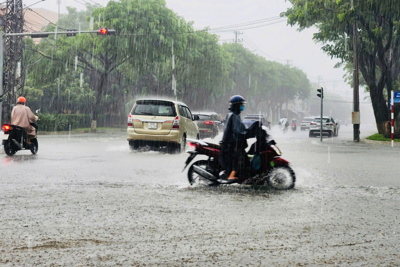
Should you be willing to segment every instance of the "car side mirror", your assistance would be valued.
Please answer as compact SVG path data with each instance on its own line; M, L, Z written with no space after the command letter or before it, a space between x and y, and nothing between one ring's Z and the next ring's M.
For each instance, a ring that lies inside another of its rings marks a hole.
M199 120L200 119L198 115L193 115L193 120L196 121L194 120Z

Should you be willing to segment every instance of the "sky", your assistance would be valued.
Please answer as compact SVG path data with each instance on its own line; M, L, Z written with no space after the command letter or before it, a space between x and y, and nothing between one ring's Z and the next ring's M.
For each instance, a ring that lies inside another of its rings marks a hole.
M280 13L286 10L291 5L288 1L280 0L166 0L167 6L187 21L193 21L195 29L201 29L205 27L214 28L249 23L247 29L239 30L238 40L242 42L244 46L254 53L264 57L269 60L298 67L306 73L310 81L324 87L325 91L341 95L347 99L352 100L352 88L343 81L344 70L333 68L338 60L332 59L321 50L321 44L317 44L311 39L316 29L308 29L298 33L296 27L287 26L285 18L278 19ZM103 6L107 4L108 0L61 0L60 6L61 14L66 12L65 6L71 6L81 9L85 9L84 2L97 3ZM41 0L24 0L24 5L34 8L45 8L54 11L58 10L58 0L46 0L37 2ZM226 32L218 32L221 41L231 42L235 39L234 28ZM263 24L253 23L260 20L265 20Z

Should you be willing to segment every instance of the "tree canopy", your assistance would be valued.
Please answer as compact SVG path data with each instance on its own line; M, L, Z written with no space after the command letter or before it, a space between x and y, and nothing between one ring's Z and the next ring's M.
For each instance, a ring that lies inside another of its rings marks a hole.
M288 24L298 26L299 30L313 26L317 28L318 32L314 34L314 40L323 43L322 49L331 56L340 59L343 64L353 63L353 38L356 37L358 63L359 69L369 90L379 133L388 135L389 131L387 126L390 119L390 113L388 103L391 90L399 90L400 60L400 6L397 0L376 1L372 0L338 0L334 1L318 0L289 0L293 6L281 15L288 17ZM396 106L395 111L396 118L400 111L400 108Z
M126 119L126 104L130 109L133 99L142 96L159 96L174 97L172 75L176 80L176 98L182 100L195 110L213 110L223 113L226 109L229 97L234 94L242 94L248 99L254 102L253 112L259 111L256 106L263 101L269 103L274 111L281 109L283 104L292 101L295 96L302 99L309 97L310 83L304 72L297 68L268 61L245 48L240 44L220 44L217 35L208 33L207 29L195 31L191 22L187 22L167 7L164 0L122 0L109 2L106 7L96 7L88 5L87 11L78 12L72 8L68 9L68 14L60 18L59 28L67 29L79 26L81 30L104 27L115 29L117 35L101 36L94 34L79 34L73 37L52 36L36 44L29 38L25 39L27 70L27 82L26 91L46 112L91 114L94 128L99 114L112 113ZM46 30L55 31L55 25L51 25ZM86 22L81 21L86 15Z

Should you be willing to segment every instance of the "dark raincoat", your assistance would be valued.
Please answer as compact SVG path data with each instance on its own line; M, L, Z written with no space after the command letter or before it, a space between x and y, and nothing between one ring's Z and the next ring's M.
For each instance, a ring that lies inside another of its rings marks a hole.
M231 110L228 114L225 121L225 128L223 136L221 143L221 151L220 155L219 160L224 169L230 172L233 170L237 171L239 177L243 175L245 171L246 165L248 160L245 149L247 146L246 135L247 131L245 125L241 122L239 110Z

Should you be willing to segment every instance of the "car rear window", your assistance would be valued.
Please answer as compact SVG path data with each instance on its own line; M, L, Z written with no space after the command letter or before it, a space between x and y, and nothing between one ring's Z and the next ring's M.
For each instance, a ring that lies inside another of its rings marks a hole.
M134 110L130 113L133 115L140 115L161 116L167 116L169 117L176 116L176 112L174 104L172 102L162 101L138 101L133 109Z
M323 123L330 122L330 119L328 118L323 118L322 121ZM315 118L315 122L320 122L320 118Z
M311 122L315 119L313 118L305 118L304 117L303 122Z
M198 117L199 115L199 120L204 121L211 120L211 116L209 115L199 114Z

